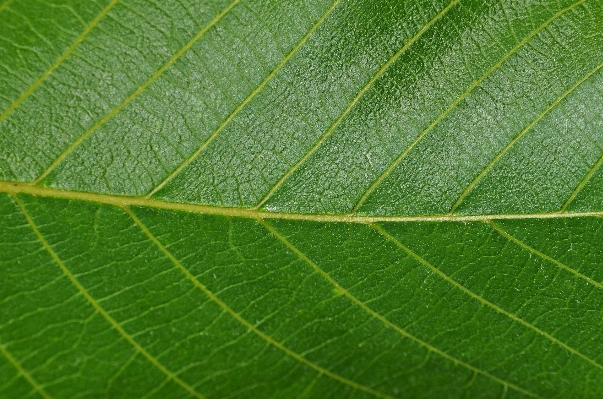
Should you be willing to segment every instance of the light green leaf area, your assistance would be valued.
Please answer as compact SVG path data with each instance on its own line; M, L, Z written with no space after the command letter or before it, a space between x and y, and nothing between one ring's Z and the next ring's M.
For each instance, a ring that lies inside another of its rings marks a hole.
M539 2L456 0L0 0L0 399L9 398L276 398L506 398L603 398L603 0L544 0Z

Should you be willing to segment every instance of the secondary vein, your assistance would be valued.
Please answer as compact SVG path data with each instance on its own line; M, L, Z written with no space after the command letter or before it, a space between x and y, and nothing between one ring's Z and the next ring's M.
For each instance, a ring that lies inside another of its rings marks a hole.
M75 49L97 25L118 2L120 0L112 0L90 24L86 28L82 33L62 55L24 92L0 115L0 122L3 120L29 96L61 63L73 53ZM13 0L9 0L0 7L0 11L2 11Z
M590 180L603 163L603 153L598 161L590 168L588 172L576 187L574 190L560 209L560 212L564 212Z
M12 355L4 346L4 345L0 343L0 351L17 370L21 376L23 376L43 398L48 399L53 399L41 386L23 367Z
M270 233L278 239L301 259L311 266L311 267L351 301L375 318L396 331L403 336L437 354L476 373L481 374L503 385L511 388L532 397L539 397L538 395L495 376L487 372L469 364L447 353L416 337L397 325L390 321L379 313L375 311L353 295L338 283L327 273L282 235L272 226L262 219L258 219L259 223L263 225Z
M512 235L506 231L492 220L485 221L491 225L496 231L509 240L541 258L553 263L559 267L569 272L595 286L600 289L603 289L603 284L600 283L592 279L557 260L541 252L525 243Z
M581 4L587 0L581 0L568 7L559 11L539 27L533 31L520 42L500 60L487 71L478 79L443 112L420 133L415 139L389 166L372 184L362 195L357 203L353 208L352 213L358 212L358 210L371 194L392 171L420 141L454 109L476 88L489 76L502 65L504 64L506 60L514 54L537 34L555 20L570 10Z
M103 316L115 330L119 332L132 346L156 367L168 377L178 384L196 398L201 399L206 399L203 395L198 392L191 386L182 380L171 371L164 366L159 361L136 342L123 328L116 320L112 318L109 314L90 294L71 272L48 243L27 211L24 205L16 195L12 195L15 202L16 202L31 228L42 245L50 255L65 275L97 312Z
M546 115L571 93L603 67L603 63L601 63L592 70L561 95L544 110L514 138L510 141L508 145L503 148L473 180L465 189L451 208L450 213L452 214L463 201L466 196L471 192L476 185L503 156L528 132ZM579 184L577 191L581 188ZM573 196L577 195L577 192ZM595 167L593 171L597 168Z
M370 226L419 262L437 274L446 281L466 294L488 307L520 324L542 336L571 353L581 358L595 367L603 370L603 366L589 357L532 324L511 313L470 290L443 272L406 246L386 231L381 226L374 224L370 224Z
M144 83L131 94L121 103L93 125L79 137L51 163L49 167L41 173L33 183L36 184L40 182L66 158L68 154L72 152L77 147L89 136L119 112L132 101L160 76L186 52L212 27L237 4L242 0L234 0L230 5L219 14L207 25L203 28L186 44L177 52Z
M293 351L260 330L244 318L220 299L204 285L185 267L174 256L131 211L128 207L124 207L125 211L136 224L159 249L191 282L214 302L227 312L239 322L264 340L298 361L312 368L320 373L352 387L363 391L383 399L396 399L391 396L380 392L348 379L319 366Z
M460 0L454 0L448 6L443 9L425 25L400 49L385 63L357 94L347 107L318 140L309 151L304 154L277 182L259 202L254 208L259 209L274 193L294 171L309 158L333 132L359 100L370 88L381 75L426 31Z
M300 41L273 70L235 109L202 144L199 148L160 183L149 192L146 197L149 198L163 187L178 174L200 154L218 135L231 121L265 86L277 73L293 56L303 45L321 24L325 21L328 16L336 7L340 0L335 0L329 9L323 15L312 27Z

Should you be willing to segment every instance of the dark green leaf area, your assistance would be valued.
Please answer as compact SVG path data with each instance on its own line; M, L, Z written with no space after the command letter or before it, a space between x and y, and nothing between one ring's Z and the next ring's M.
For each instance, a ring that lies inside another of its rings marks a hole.
M137 207L126 209L87 202L20 195L15 199L4 195L0 203L3 283L0 343L49 397L72 397L90 394L117 397L278 397L302 395L309 397L340 397L354 393L355 397L498 397L506 392L507 397L596 397L602 393L601 332L597 322L601 316L600 250L596 250L601 222L599 218L500 221L355 224L233 218ZM11 363L3 359L3 392L34 392ZM578 235L580 244L570 244Z

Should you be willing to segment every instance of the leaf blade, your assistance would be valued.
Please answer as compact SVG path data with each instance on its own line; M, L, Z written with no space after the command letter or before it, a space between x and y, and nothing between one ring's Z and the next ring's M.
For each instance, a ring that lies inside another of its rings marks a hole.
M219 0L128 0L81 3L8 0L0 5L0 81L8 84L0 92L0 290L0 396L34 397L247 398L323 398L600 397L603 393L603 333L600 321L603 306L601 169L603 148L601 115L602 5L596 0L565 0L516 5L508 1L436 0L432 2Z

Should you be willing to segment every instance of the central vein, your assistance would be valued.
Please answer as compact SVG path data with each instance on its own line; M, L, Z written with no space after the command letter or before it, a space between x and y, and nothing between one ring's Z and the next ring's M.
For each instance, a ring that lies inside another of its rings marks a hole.
M24 183L0 181L0 192L11 194L27 194L42 197L57 198L86 201L123 207L128 206L135 206L148 207L169 210L247 218L303 220L309 221L357 223L365 224L379 222L434 222L455 221L459 222L482 221L505 219L535 219L589 217L603 217L603 211L583 212L559 212L520 214L463 215L427 215L405 216L369 215L341 214L302 214L256 210L256 209L227 207L199 204L168 202L142 197L133 197L63 190Z

